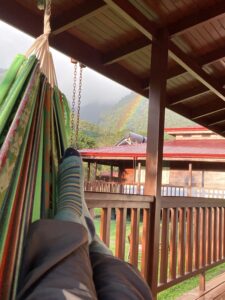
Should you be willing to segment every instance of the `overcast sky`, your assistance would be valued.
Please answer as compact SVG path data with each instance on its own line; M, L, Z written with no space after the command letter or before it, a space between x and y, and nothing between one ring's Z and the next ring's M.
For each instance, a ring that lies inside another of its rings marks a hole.
M92 102L101 102L115 103L121 99L124 96L130 93L131 91L88 68L84 68L84 76L82 96L82 104L85 105ZM1 38L0 57L0 68L6 69L10 64L17 53L25 53L26 51L31 45L34 40L33 38L1 21L0 22L0 34ZM59 88L65 93L69 101L71 101L73 78L73 66L70 61L70 58L53 49L52 53L56 69Z

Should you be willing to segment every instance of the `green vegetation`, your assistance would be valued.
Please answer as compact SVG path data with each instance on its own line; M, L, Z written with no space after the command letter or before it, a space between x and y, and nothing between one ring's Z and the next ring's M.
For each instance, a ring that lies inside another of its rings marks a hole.
M148 99L143 97L136 101L137 95L132 93L122 99L116 104L109 109L109 108L104 112L101 113L101 117L96 121L96 125L86 121L82 121L81 124L80 129L83 135L93 139L95 141L93 143L85 140L80 144L80 148L87 148L90 144L90 148L97 147L110 146L116 143L128 133L131 131L145 136L147 132L148 104ZM193 126L195 123L169 110L166 110L165 127L178 127ZM166 139L170 138L168 134L164 134ZM88 115L91 121L91 114ZM84 107L84 109L88 109L88 107ZM85 118L88 118L87 114Z

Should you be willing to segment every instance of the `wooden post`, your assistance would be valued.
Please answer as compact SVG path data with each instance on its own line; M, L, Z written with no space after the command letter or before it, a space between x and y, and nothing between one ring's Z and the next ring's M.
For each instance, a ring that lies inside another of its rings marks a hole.
M90 179L90 162L88 162L87 175L87 180L89 183Z
M205 174L204 170L202 170L202 175L201 186L202 190L204 188Z
M97 162L95 162L94 165L94 179L96 182L97 172Z
M152 46L150 81L149 108L148 119L147 147L146 162L145 194L155 196L155 200L150 210L150 229L148 241L148 257L146 257L147 271L147 280L151 287L153 299L157 299L158 270L159 260L159 243L160 221L161 199L162 162L163 148L164 126L166 91L167 63L168 65L168 36L166 32L160 30L154 38L153 37Z
M188 196L191 197L192 195L192 163L189 163L189 169L188 184Z
M138 176L137 180L138 178L137 185L137 194L140 194L141 190L140 188L141 178L141 162L138 162Z
M111 194L113 191L112 187L113 175L113 165L110 165L110 190Z

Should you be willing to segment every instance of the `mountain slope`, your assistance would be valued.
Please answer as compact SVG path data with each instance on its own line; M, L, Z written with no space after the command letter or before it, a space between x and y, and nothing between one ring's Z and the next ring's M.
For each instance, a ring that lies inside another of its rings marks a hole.
M148 105L148 99L144 98L133 93L132 93L120 101L110 109L110 112L106 112L103 116L100 121L100 126L106 130L112 132L116 132L133 131L137 133L143 134L147 133ZM195 123L169 110L166 110L165 127L182 127L191 126L195 125Z

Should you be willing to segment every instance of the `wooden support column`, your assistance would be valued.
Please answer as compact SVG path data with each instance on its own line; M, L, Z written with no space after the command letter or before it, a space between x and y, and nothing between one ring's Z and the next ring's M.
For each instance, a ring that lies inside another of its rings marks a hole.
M163 146L165 109L166 95L166 85L168 56L168 36L166 32L159 30L153 39L152 46L150 81L149 108L148 119L147 147L146 162L145 194L155 196L155 200L150 210L150 232L148 233L148 257L146 258L147 270L146 278L151 287L153 295L153 299L157 299L158 268L159 252L160 215L161 205L161 190L162 168Z
M192 195L192 163L189 163L189 168L188 183L188 196L191 197Z
M94 180L96 180L97 174L97 162L95 162L94 165Z
M87 175L87 180L89 183L90 179L90 173L91 175L90 168L90 162L88 162Z
M140 194L141 190L140 184L141 182L141 162L138 162L138 176L137 180L138 178L137 183L137 193Z
M113 190L112 184L113 178L113 165L110 165L110 190L111 194Z

